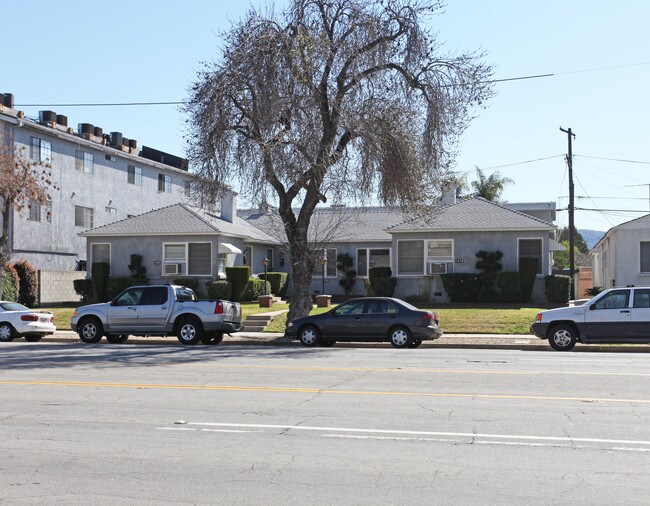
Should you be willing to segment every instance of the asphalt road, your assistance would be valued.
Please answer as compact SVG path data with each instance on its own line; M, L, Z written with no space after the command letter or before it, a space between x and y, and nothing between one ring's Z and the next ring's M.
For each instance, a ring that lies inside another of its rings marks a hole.
M650 355L642 353L557 353L549 351L421 348L416 350L342 347L309 349L290 346L237 346L204 347L16 342L0 345L0 504L512 504L583 503L596 504L647 503L650 490Z

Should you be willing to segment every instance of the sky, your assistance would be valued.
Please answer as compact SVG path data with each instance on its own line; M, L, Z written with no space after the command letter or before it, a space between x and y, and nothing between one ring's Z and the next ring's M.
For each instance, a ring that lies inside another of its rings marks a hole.
M495 66L495 80L550 74L544 77L495 83L495 95L484 109L479 109L460 141L456 168L473 180L476 168L513 179L501 198L509 202L557 202L559 227L568 225L567 134L559 130L571 128L574 134L575 227L602 231L650 212L650 130L648 92L650 85L650 40L647 29L650 5L646 0L621 0L616 3L599 0L545 1L489 0L448 0L444 12L428 21L449 54L480 50L486 52L485 61ZM144 145L183 156L186 118L177 105L78 107L63 104L146 102L176 102L188 99L188 89L204 61L215 61L221 46L219 33L241 18L250 6L267 7L272 2L225 0L112 0L108 2L25 0L2 2L2 69L0 73L0 92L14 93L16 108L35 118L40 110L53 110L68 117L71 126L86 122L103 128L105 132L118 131Z

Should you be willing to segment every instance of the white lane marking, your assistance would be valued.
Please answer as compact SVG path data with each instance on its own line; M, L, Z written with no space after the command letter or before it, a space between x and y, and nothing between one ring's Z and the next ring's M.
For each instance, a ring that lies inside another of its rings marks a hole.
M645 445L650 446L650 440L626 440L591 438L583 438L560 436L543 436L500 434L466 433L423 431L394 430L376 429L329 427L288 425L253 424L199 422L188 422L188 425L214 427L233 427L242 428L294 430L329 432L343 432L365 434L388 434L412 436L455 437L469 438L502 439L537 441L556 441L568 443L575 447L574 443L594 443L628 445Z
M233 430L225 429L201 429L202 432L211 432L232 433L260 433L265 432L262 430L237 430L231 429Z
M193 428L186 428L168 427L156 427L155 430L159 430L178 431L196 431L199 429Z

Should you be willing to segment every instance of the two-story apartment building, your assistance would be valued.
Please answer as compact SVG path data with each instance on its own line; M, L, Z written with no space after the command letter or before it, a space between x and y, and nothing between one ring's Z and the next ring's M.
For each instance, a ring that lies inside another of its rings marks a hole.
M39 270L85 270L89 260L86 256L86 238L78 236L80 232L176 203L189 201L189 174L186 160L145 146L139 149L136 140L127 138L120 132L104 133L102 128L86 123L79 124L76 130L69 126L67 117L51 111L41 111L38 118L28 119L22 112L15 109L13 94L0 94L0 129L6 142L15 142L15 152L31 161L49 165L52 185L48 191L51 198L45 205L34 204L21 212L14 210L10 218L9 236L14 260L26 259Z

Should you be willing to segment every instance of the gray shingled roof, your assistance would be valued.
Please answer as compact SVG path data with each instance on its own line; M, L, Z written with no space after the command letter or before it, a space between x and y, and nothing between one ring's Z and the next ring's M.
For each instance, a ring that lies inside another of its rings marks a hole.
M479 197L474 197L441 208L430 216L403 222L389 228L388 232L393 233L417 231L480 230L551 230L555 228L553 224L520 212L509 209Z
M100 236L128 236L141 235L145 236L158 235L205 235L216 234L242 238L267 243L277 243L278 241L239 217L235 217L234 224L222 219L218 216L196 207L184 204L175 204L82 232L81 236L91 237Z

